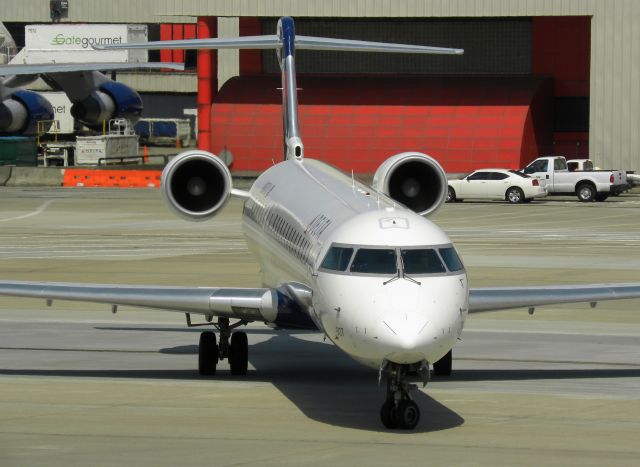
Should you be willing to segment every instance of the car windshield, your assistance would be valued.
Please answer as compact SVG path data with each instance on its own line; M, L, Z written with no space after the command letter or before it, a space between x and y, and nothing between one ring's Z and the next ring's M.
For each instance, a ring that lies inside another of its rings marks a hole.
M523 178L531 178L530 176L519 171L515 170L509 170L509 173L514 174Z

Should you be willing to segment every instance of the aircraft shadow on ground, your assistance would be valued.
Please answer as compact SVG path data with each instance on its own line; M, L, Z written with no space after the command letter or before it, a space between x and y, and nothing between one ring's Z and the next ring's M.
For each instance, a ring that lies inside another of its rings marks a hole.
M215 376L209 378L213 385L217 381L258 381L272 384L308 417L319 422L342 427L372 431L384 431L379 416L379 411L385 396L385 381L378 387L378 375L376 371L354 362L333 345L297 338L286 332L275 332L271 330L247 329L247 334L271 334L269 339L250 345L249 356L251 366L246 376L231 376L226 362L221 362ZM0 369L0 375L14 375L107 378L131 378L203 380L197 371L198 345L192 344L159 349L159 353L167 355L193 355L193 367L184 370L110 369ZM415 391L411 393L421 410L421 422L411 433L437 431L451 428L464 424L464 419L422 391ZM123 327L117 330L136 330L149 332L149 328L134 329ZM157 328L161 332L171 331L166 328Z
M250 346L250 363L256 369L250 369L246 376L231 376L226 362L221 363L215 376L210 381L258 381L271 383L309 418L323 423L350 428L374 431L383 431L379 418L379 410L384 398L384 384L377 385L377 372L354 362L332 345L296 337L287 332L277 332L267 329L246 329L249 335L269 335L270 338ZM560 369L458 369L454 368L453 376L445 378L439 377L438 382L510 381L558 379L586 379L640 377L640 368ZM64 369L0 369L0 375L25 375L106 378L133 378L203 380L196 370L198 347L194 344L163 348L158 351L166 355L193 355L193 367L182 370L169 369L163 370L130 369L126 370ZM413 395L421 410L421 420L415 432L428 432L448 429L464 424L464 418L421 391L415 391ZM100 327L99 330L150 331L149 327ZM156 328L160 332L172 331L172 328ZM200 331L175 328L180 332Z
M250 370L245 379L264 381L272 384L307 416L316 421L342 427L372 431L383 431L379 416L379 411L385 396L385 381L378 387L377 372L354 362L332 345L295 338L288 333L277 333L270 339L250 346L250 363L256 370ZM463 418L423 392L415 390L412 394L421 409L421 420L414 432L427 432L448 429L465 423ZM196 355L198 351L196 344L163 349L163 353L190 353ZM239 380L229 374L227 365L221 365L212 380Z

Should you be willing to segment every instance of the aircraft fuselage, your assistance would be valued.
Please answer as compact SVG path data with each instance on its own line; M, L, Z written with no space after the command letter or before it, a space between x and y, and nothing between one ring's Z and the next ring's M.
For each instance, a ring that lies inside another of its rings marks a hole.
M278 287L291 282L303 284L313 291L312 304L306 311L313 322L333 343L354 359L377 369L386 361L402 364L437 361L453 347L463 328L468 308L468 285L466 273L448 237L436 225L393 200L320 161L307 158L301 161L289 160L271 167L256 180L245 203L243 214L243 226L249 247L260 263L264 287Z

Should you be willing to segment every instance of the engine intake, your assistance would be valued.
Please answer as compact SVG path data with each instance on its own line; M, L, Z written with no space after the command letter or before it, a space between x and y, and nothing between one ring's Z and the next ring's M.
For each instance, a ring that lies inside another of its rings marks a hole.
M161 190L167 204L180 216L189 220L200 221L208 219L214 216L222 209L229 199L232 188L232 178L229 170L222 160L213 154L199 150L191 150L179 154L170 161L163 171L161 179Z
M446 199L447 189L447 179L444 170L436 160L425 154L417 152L406 152L392 156L380 165L373 178L373 187L377 190L382 192L421 215L429 215L435 212L442 206Z

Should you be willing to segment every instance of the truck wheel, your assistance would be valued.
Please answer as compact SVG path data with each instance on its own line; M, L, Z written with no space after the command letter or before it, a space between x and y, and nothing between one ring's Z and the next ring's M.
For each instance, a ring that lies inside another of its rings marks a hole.
M446 201L447 203L456 201L456 195L454 190L449 185L447 192Z
M583 202L591 202L595 200L596 194L595 188L589 184L582 184L577 187L576 193L579 200Z
M520 188L516 187L512 187L507 190L507 191L505 196L507 201L512 204L515 204L523 202L524 198L524 194L522 190Z

